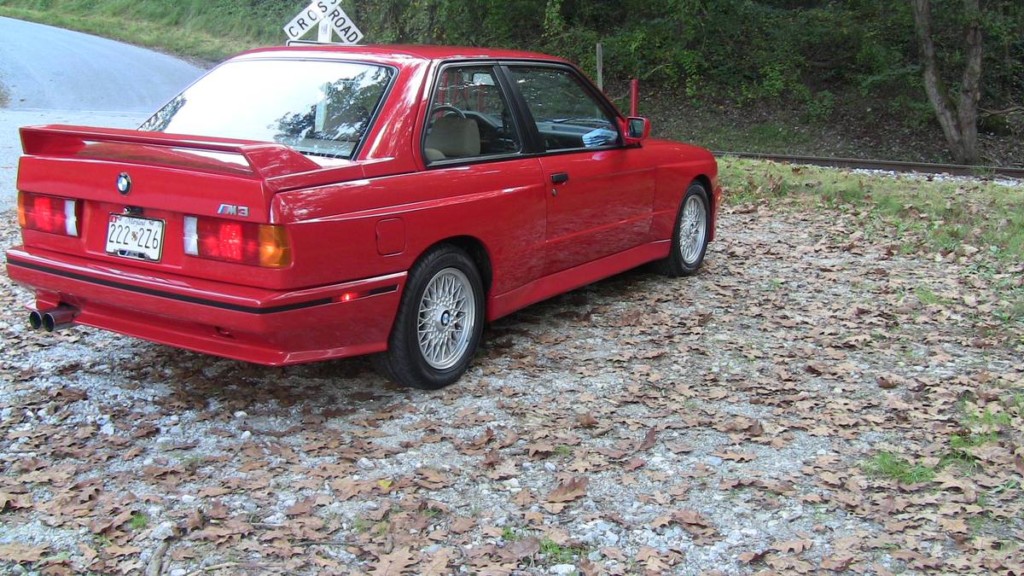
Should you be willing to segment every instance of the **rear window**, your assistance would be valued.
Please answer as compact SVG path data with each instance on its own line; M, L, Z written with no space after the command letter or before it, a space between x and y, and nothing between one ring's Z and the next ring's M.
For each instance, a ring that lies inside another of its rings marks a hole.
M394 75L394 69L382 66L362 63L304 60L245 60L225 64L213 70L164 106L141 126L140 130L280 143L310 155L349 159L355 154Z

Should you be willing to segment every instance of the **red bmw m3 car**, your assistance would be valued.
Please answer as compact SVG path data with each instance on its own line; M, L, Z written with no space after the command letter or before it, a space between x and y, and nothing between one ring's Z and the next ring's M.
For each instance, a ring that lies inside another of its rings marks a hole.
M9 277L35 292L36 305L28 317L33 327L51 330L77 323L200 352L267 365L283 365L370 354L386 377L408 386L432 389L453 383L468 369L486 323L529 305L645 263L656 262L671 277L697 272L715 232L720 195L715 158L703 148L648 137L651 123L643 117L626 117L571 63L543 54L477 48L321 45L270 48L246 52L219 65L165 105L135 131L59 125L21 128L18 214L24 242L6 253Z

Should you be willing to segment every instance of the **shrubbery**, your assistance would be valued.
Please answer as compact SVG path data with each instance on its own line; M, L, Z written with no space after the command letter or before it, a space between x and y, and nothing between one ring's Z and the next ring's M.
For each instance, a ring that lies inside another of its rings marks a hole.
M367 42L396 43L433 43L499 46L543 51L568 57L595 76L595 43L604 44L604 77L614 84L633 76L697 100L710 96L739 103L785 99L804 109L809 119L826 120L842 95L859 94L866 98L882 93L902 118L920 118L916 111L928 109L920 78L913 21L909 1L837 0L344 0L345 9L367 35ZM304 0L4 0L6 6L142 20L211 35L245 39L253 44L277 44L285 39L280 27L306 4ZM1024 4L1020 0L989 0L983 3L985 50L982 108L999 109L1024 102ZM962 3L957 0L932 0L935 31L949 85L956 86L961 68Z

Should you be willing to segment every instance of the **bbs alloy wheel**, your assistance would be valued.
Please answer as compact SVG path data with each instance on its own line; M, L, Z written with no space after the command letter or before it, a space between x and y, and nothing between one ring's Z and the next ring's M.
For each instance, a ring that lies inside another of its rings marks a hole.
M388 351L376 357L375 362L385 376L405 386L423 389L438 389L455 382L466 371L480 343L484 318L484 297L481 276L472 259L463 251L453 246L443 245L428 252L415 264L410 272L389 340Z

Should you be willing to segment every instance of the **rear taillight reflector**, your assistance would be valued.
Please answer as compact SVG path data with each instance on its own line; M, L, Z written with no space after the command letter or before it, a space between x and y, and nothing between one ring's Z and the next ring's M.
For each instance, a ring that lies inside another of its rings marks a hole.
M291 251L285 229L280 226L250 223L214 218L188 216L184 217L184 250L186 254L202 258L273 268L283 268L291 264Z
M79 201L72 199L62 198L25 192L20 192L18 206L19 223L22 228L50 233L76 237L79 235Z

